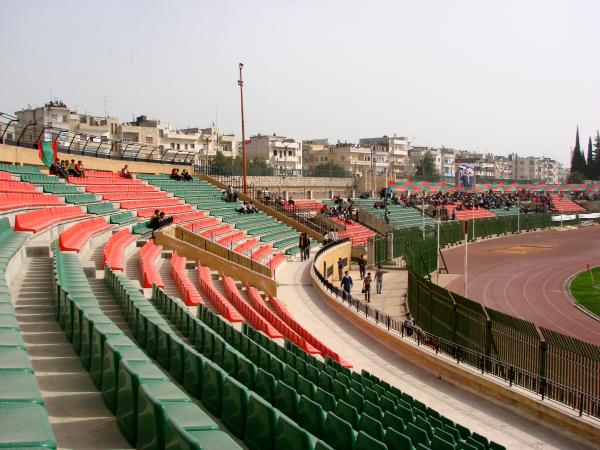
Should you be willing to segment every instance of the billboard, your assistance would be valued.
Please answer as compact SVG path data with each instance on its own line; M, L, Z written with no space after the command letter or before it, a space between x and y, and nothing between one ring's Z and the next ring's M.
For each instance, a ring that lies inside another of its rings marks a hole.
M471 163L459 163L459 185L466 188L470 188L474 185L475 175L475 164Z

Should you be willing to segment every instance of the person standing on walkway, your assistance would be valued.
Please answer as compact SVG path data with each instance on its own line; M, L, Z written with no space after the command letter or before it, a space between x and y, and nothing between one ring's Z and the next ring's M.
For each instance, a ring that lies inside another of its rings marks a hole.
M366 270L366 266L367 262L365 258L364 254L360 256L358 263L359 267L359 272L361 280L362 279L365 277Z
M351 295L351 289L353 285L353 281L347 270L346 270L344 275L341 281L341 286L343 290L343 294L346 299L349 299Z
M338 270L338 279L341 281L343 277L344 262L343 261L341 258L338 258L337 266Z
M387 273L381 269L381 265L378 265L375 273L376 289L376 293L381 295L382 289L383 273Z
M311 245L310 239L307 234L308 233L304 233L305 235L305 245L304 250L305 254L304 259L307 260L310 258L310 243Z
M370 292L372 279L370 271L364 278L363 281L363 289L362 289L365 296L365 302L369 303L370 301Z

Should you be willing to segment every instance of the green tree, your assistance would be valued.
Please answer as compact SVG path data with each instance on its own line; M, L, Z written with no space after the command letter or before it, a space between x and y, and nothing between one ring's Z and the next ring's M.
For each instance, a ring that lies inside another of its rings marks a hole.
M575 171L571 171L567 179L567 183L579 184L585 182L585 174L584 176L581 172Z
M593 163L594 168L593 173L593 179L600 179L600 133L598 130L594 139Z
M321 164L314 168L313 176L320 177L332 177L339 178L346 177L347 175L343 168L340 166L330 162L328 163Z
M575 147L574 147L571 158L571 167L570 172L579 172L579 174L586 174L586 170L587 171L585 158L580 148L579 133L578 127L577 126Z
M257 157L248 163L247 168L248 175L253 176L269 176L273 175L273 168L268 164L266 160Z
M417 166L415 174L417 176L426 176L431 177L438 176L438 173L433 155L428 151L423 155L420 163Z
M594 179L595 167L596 163L594 159L592 141L591 137L589 137L587 154L586 175L587 179Z
M237 158L226 157L221 151L217 151L216 155L210 160L211 173L215 175L235 175L241 172L241 164L236 160Z

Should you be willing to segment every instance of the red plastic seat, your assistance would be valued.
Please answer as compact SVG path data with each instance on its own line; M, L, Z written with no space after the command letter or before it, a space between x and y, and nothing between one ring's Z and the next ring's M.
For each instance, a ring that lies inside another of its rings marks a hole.
M174 282L177 287L180 294L187 306L196 306L199 304L205 304L200 294L187 275L185 270L186 262L186 258L178 255L176 251L174 251L171 260L171 275Z
M245 289L247 298L250 304L287 339L310 354L320 354L319 350L311 345L294 331L274 313L270 309L264 301L257 289L246 284Z
M157 199L162 199L168 197L168 193L163 191L153 190L155 191L144 191L138 192L134 191L126 192L119 192L103 193L102 196L103 200L110 201L140 200Z
M17 181L11 181L0 179L0 192L15 193L37 193L36 189L34 185L29 183Z
M128 228L126 228L112 235L109 239L103 251L103 259L105 264L113 270L125 270L125 249L129 244L137 239L137 236L131 234Z
M72 184L83 185L105 185L108 183L112 184L127 185L141 185L143 184L142 180L138 179L128 179L120 177L112 177L108 179L105 177L89 177L68 177L68 182Z
M97 185L86 185L85 188L86 192L95 193L104 193L129 192L149 192L156 191L155 187L150 185L140 184L99 184ZM112 182L112 179L106 179L106 183Z
M196 231L208 228L213 227L220 223L219 220L213 217L207 217L207 218L188 224L189 225L185 227L191 231L196 232Z
M97 170L93 170L85 169L85 173L86 177L95 178L120 178L120 173L118 172L103 171Z
M232 245L232 244L241 240L245 238L246 237L245 232L241 231L239 231L226 236L217 241L219 244L228 247Z
M237 310L231 304L215 287L212 280L212 274L208 268L199 264L198 267L198 281L201 289L204 294L212 303L218 313L224 317L230 322L242 322L243 318Z
M252 238L234 248L234 251L241 254L245 254L245 253L250 251L254 248L260 244L260 243L257 238Z
M229 299L233 305L244 317L250 325L256 329L264 332L269 338L282 338L283 334L280 332L267 321L247 302L242 297L233 279L224 275L222 278L224 289Z
M192 221L201 219L206 217L205 213L201 211L192 211L194 212L189 212L180 214L176 214L172 216L173 218L173 223L180 223Z
M270 245L266 244L267 245L264 245L259 249L252 253L251 258L252 260L259 261L273 250L273 249Z
M269 268L270 266L271 270L275 270L282 262L286 260L286 257L284 253L279 253L272 257L269 263Z
M140 251L140 264L143 280L143 288L151 288L154 284L163 289L164 284L157 267L156 259L160 254L162 247L155 245L153 241L149 240Z
M98 217L96 218L79 222L62 232L59 237L59 248L63 251L74 251L79 252L84 244L94 235L107 230L114 226L108 223L103 217Z
M587 211L582 207L569 199L563 198L558 197L560 196L552 196L552 202L554 205L556 210L560 213L584 213Z
M214 237L225 234L232 231L233 227L231 225L227 224L228 225L221 225L210 229L201 233L201 236L211 239Z
M194 210L191 205L183 205L179 206L159 207L152 207L140 209L137 210L137 217L151 217L154 213L154 209L159 209L167 215L189 212Z
M177 198L163 198L165 199L149 200L140 200L122 201L119 205L121 209L129 209L148 208L153 207L154 209L158 209L170 206L175 206L181 204L181 200Z
M61 203L58 196L40 193L0 193L0 210L4 211L8 210L41 206L50 206L57 205Z
M269 295L269 301L275 312L284 322L298 334L309 342L313 346L320 351L323 356L328 356L341 364L345 367L351 367L353 366L341 358L337 353L333 351L310 333L297 322L293 318L285 306L277 299Z
M12 176L11 173L7 172L0 171L0 180L12 180Z
M80 207L74 206L70 206L68 207L55 207L42 209L19 214L15 215L15 231L19 231L32 232L36 233L62 221L85 217L88 215L82 211Z

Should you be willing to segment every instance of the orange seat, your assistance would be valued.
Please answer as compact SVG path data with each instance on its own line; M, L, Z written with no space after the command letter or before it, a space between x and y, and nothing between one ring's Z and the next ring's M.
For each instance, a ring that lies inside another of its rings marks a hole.
M68 182L72 184L83 185L104 185L108 184L131 185L141 185L143 184L142 180L138 179L130 179L119 177L89 177L68 177Z
M186 258L178 255L176 251L174 251L171 260L171 272L172 278L176 285L180 294L187 306L196 306L199 304L205 304L200 294L188 277L185 270L186 262Z
M112 235L109 239L103 251L103 260L106 265L113 270L125 270L125 249L129 244L137 239L137 236L131 234L128 228L126 228Z
M153 207L154 209L158 209L169 206L175 206L181 204L181 200L177 198L163 198L165 199L147 200L138 200L122 201L119 205L121 209L131 209L146 208Z
M0 193L0 210L4 211L9 210L40 206L51 206L60 204L59 198L57 196L40 193Z
M194 210L191 205L183 205L179 206L159 207L152 207L140 209L137 210L137 217L151 217L154 213L154 209L159 209L167 215L188 212L190 212Z
M156 259L160 254L162 247L155 245L153 241L149 240L140 251L140 264L143 280L143 288L151 288L154 284L160 288L164 288L164 283L158 271L156 263Z
M29 183L17 181L11 181L0 179L0 192L15 193L37 193L36 189L34 185Z
M201 211L192 211L194 212L190 212L178 214L173 215L173 223L180 223L187 222L195 220L198 220L206 217L205 213Z
M153 190L155 191L139 191L119 192L103 193L102 196L103 200L110 201L140 200L156 199L160 199L168 197L168 193L163 191Z
M153 186L141 184L97 184L99 185L89 185L85 186L86 192L95 193L100 193L133 192L149 192L156 191L156 188ZM112 182L112 179L106 179L106 183Z
M63 251L74 251L79 252L85 243L94 235L107 230L114 226L108 223L102 216L88 220L79 222L62 232L59 237L59 248Z
M198 281L202 291L207 298L211 301L218 313L224 317L230 322L242 322L243 318L237 310L231 304L214 286L210 270L206 267L199 264L198 267Z
M80 207L74 206L70 206L68 207L60 207L46 208L15 215L15 231L23 231L36 233L62 221L85 217L88 215L82 211Z
M286 260L286 257L284 253L279 253L272 257L269 263L269 268L270 266L271 270L275 270L282 262Z
M7 172L0 171L0 180L8 180L8 181L12 180L12 176L11 173Z

